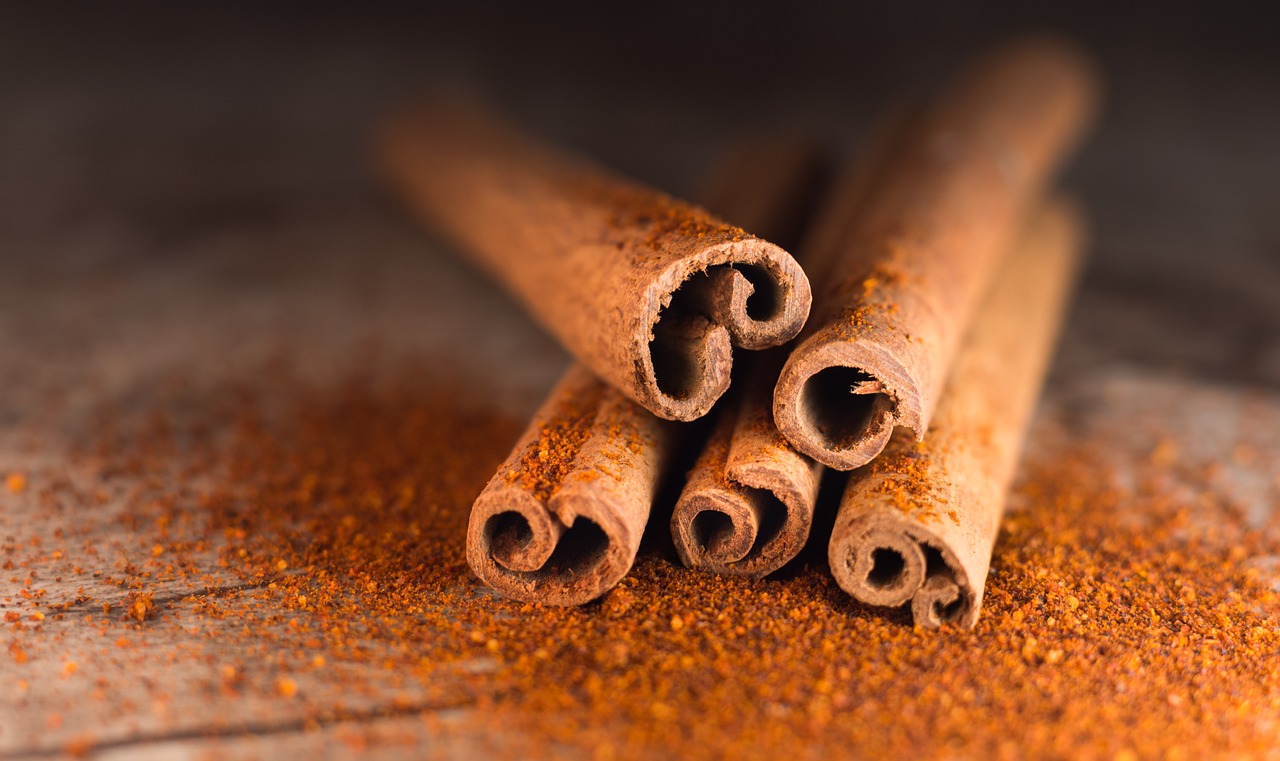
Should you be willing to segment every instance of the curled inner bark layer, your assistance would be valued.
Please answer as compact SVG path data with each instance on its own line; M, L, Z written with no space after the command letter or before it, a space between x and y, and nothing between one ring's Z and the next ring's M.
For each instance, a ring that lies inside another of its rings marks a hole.
M581 366L574 366L558 384L506 462L499 469L473 506L468 532L467 553L469 564L481 579L507 596L559 605L584 604L613 587L631 568L650 509L670 434L669 426L604 386Z

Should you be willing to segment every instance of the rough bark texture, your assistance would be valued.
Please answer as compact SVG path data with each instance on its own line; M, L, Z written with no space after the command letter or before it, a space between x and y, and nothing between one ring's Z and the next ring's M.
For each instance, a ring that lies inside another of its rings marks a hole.
M613 587L630 570L643 533L668 448L669 426L596 380L585 367L575 364L552 392L509 457L486 486L473 507L467 536L467 555L470 566L489 585L511 597L561 605L584 604Z
M476 501L470 519L467 540L467 560L477 575L496 590L515 598L559 605L583 604L603 594L617 584L632 567L672 445L673 424L658 419L616 389L595 378L584 364L575 363L553 390L514 449ZM791 234L803 209L795 199L809 197L817 181L820 161L810 142L775 137L767 141L746 141L733 150L708 185L706 200L727 217L782 234ZM773 427L766 414L762 423Z
M844 494L829 546L829 562L838 584L857 599L873 605L895 606L910 602L916 623L935 628L950 621L969 628L977 621L993 547L1019 453L1052 352L1079 259L1081 236L1079 219L1072 207L1058 200L1035 210L998 274L965 339L924 442L899 433L883 456L852 476Z
M788 360L775 388L774 413L779 430L801 451L834 468L848 470L867 463L884 449L896 427L904 427L921 437L928 426L953 355L978 297L987 286L997 254L1004 248L1019 219L1088 122L1097 96L1093 68L1078 52L1052 41L1030 40L1005 47L972 66L936 104L919 115L890 158L877 171L877 184L850 213L850 222L835 243L838 254L825 254L830 274L804 338Z
M713 572L762 577L782 567L804 547L811 529L821 467L810 458L796 451L780 434L773 423L770 404L772 388L782 356L753 367L746 390L730 402L690 474L671 518L672 539L684 565Z
M541 324L594 373L661 418L687 421L703 416L729 386L733 346L755 350L779 345L798 334L808 315L811 299L808 279L787 252L698 208L624 179L521 134L481 108L456 100L445 100L406 113L390 123L381 142L384 165L413 209L513 294ZM762 181L758 176L743 179L744 186Z

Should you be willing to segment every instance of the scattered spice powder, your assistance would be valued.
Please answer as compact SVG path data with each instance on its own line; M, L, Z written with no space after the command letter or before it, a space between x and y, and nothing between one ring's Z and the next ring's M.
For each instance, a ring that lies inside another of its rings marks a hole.
M608 220L611 233L630 232L640 227L644 235L643 245L658 252L665 252L671 242L686 239L703 240L712 236L735 242L751 237L744 229L721 221L704 208L677 200L664 194L655 194L649 190L597 182L582 192L596 201L604 200L607 205L620 209Z
M254 588L165 602L167 618L227 621L219 637L236 637L240 653L300 653L304 663L324 664L307 678L399 685L411 680L439 699L420 710L469 703L454 719L478 734L518 732L545 754L580 750L582 755L773 758L803 749L812 756L996 757L1125 758L1265 755L1280 744L1280 594L1245 561L1278 553L1275 527L1246 526L1230 505L1118 484L1087 441L1070 451L1039 452L1025 471L995 551L982 619L973 631L932 632L910 626L909 612L881 612L854 603L835 585L816 552L776 580L717 577L683 570L664 541L646 545L632 575L600 602L571 610L521 603L486 594L465 566L463 540L469 505L522 427L454 387L414 377L389 386L354 381L335 394L290 381L235 395L230 440L198 435L194 452L175 445L183 434L137 436L135 449L104 448L106 487L154 472L181 474L176 480L150 479L136 510L138 553L150 562L177 563L218 539L218 562ZM299 692L293 679L264 683L242 678L255 664L216 660L198 649L190 658L210 662L224 688L208 692L209 709L248 690L285 699ZM5 556L38 569L45 551L9 543ZM124 639L138 633L116 618L89 623ZM25 631L14 631L7 649L21 665ZM150 557L160 522L168 534L163 557ZM194 501L187 482L215 484ZM197 537L181 537L182 527L196 525ZM359 747L379 741L371 729Z
M922 518L946 513L955 514L949 507L949 496L930 479L929 470L926 464L931 444L931 439L916 441L915 437L899 431L884 452L866 466L870 477L883 476L874 489L887 499L887 503L904 513L914 514Z
M126 605L126 617L141 623L145 622L155 611L154 595L150 592L142 592L130 591Z

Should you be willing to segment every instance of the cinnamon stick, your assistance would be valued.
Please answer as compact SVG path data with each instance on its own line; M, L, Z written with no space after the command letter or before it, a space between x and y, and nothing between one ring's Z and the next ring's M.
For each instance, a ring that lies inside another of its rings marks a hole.
M1031 40L1004 47L971 66L937 103L923 112L879 172L877 184L839 238L839 256L804 335L781 372L774 392L774 417L779 429L800 451L833 468L848 470L865 464L882 451L896 427L908 428L919 439L927 429L954 353L977 298L988 284L995 261L1027 208L1089 120L1097 90L1091 65L1076 51L1053 41Z
M950 621L969 628L977 621L992 551L1016 463L1052 351L1079 258L1082 228L1073 207L1057 200L1034 211L973 320L923 443L899 432L883 455L850 477L829 543L829 563L839 586L858 599L871 605L896 606L909 602L916 622L932 629Z
M778 345L797 335L808 316L811 299L809 282L789 253L701 209L621 177L521 133L475 104L454 100L436 102L392 120L380 144L385 167L415 211L511 292L540 324L598 376L659 417L687 421L703 416L729 386L733 346L754 351ZM762 176L743 178L745 186L763 181Z
M617 390L594 377L586 366L576 362L557 384L509 456L474 503L467 534L467 560L476 575L503 595L560 606L586 603L613 588L632 567L663 471L673 447L673 424L660 420ZM783 230L797 210L795 201L815 179L816 155L811 146L793 141L745 142L726 161L707 199L727 216L766 229Z
M509 597L558 605L574 605L589 602L617 584L632 567L670 444L670 427L594 377L586 367L575 362L557 384L510 455L474 502L467 535L467 560L474 572L487 584Z
M811 529L821 467L810 458L796 451L778 432L771 415L772 387L783 357L779 356L752 368L745 392L730 400L690 473L671 517L672 543L685 566L717 573L762 577L782 567L804 547Z

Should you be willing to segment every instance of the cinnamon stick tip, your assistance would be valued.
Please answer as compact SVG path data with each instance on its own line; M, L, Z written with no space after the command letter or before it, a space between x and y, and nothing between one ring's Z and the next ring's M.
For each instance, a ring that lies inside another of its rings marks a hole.
M724 573L739 573L743 570L734 567L746 557L755 543L758 528L750 515L750 508L744 501L724 492L706 490L682 496L673 512L671 523L673 542L678 555L685 566L691 568L701 568Z
M1078 40L1056 32L1040 31L1013 37L991 49L986 55L985 62L991 67L1004 67L1015 62L1035 69L1035 78L1041 87L1066 83L1074 92L1081 117L1078 121L1082 134L1092 124L1100 110L1105 94L1105 73L1099 60Z
M828 549L829 565L837 584L853 597L867 604L884 607L896 607L910 602L915 623L928 628L938 628L951 623L969 629L976 623L980 592L973 588L961 564L944 542L927 529L888 510L881 510L860 515L834 531Z
M672 512L671 531L677 553L686 567L724 574L761 578L782 567L798 553L808 537L812 522L811 495L802 494L804 485L792 486L794 475L774 472L766 465L758 464L752 473L743 473L743 468L734 469L733 481L708 486L686 487Z
M789 253L768 241L750 236L716 243L700 250L695 257L678 260L649 287L649 330L640 338L648 344L637 348L636 375L644 397L639 401L660 417L686 422L704 416L729 387L734 347L755 351L783 344L798 335L808 317L812 301L811 287L805 274Z
M919 436L923 434L923 412L918 383L912 372L891 353L869 340L854 342L828 340L825 329L809 337L788 358L775 387L773 411L776 426L797 450L832 468L848 471L868 463L884 449L897 426L908 428Z
M621 524L607 519L617 511L606 504L610 496L586 483L569 480L545 503L517 485L491 483L474 503L468 528L467 562L479 579L506 596L525 601L562 606L582 605L602 595L622 579L631 566L625 549L636 544Z

